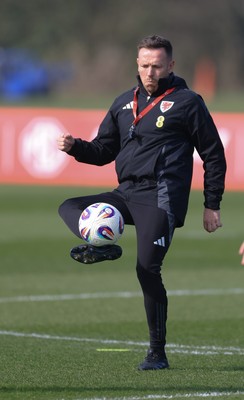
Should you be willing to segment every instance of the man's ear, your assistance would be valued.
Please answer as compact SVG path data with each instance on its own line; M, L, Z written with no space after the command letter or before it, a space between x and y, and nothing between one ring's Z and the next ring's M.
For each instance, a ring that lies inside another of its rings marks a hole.
M169 64L168 71L169 73L173 72L173 71L175 64L175 60L171 60Z

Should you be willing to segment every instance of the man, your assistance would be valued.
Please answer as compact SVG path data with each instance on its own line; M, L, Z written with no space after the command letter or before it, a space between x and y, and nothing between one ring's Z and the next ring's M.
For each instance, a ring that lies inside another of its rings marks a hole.
M173 74L174 63L171 42L159 36L145 37L139 44L137 61L139 74L137 87L127 91L115 100L101 124L96 138L90 142L74 138L69 134L62 134L58 140L58 148L74 157L77 161L101 166L115 160L119 186L113 191L96 195L76 198L67 200L60 206L59 213L72 232L79 237L78 222L82 210L90 204L97 202L106 202L115 206L122 214L126 223L135 225L137 237L137 275L142 289L149 330L150 346L146 358L139 366L140 370L162 369L170 367L165 353L167 308L167 296L161 275L162 262L170 244L175 227L183 226L188 204L193 164L193 151L195 147L203 161L204 173L204 203L203 224L206 232L213 232L222 226L220 216L220 203L224 189L226 165L223 147L214 123L201 97L188 89L184 80ZM71 250L71 256L79 262L89 263L118 258L121 254L120 247L115 245L97 248L87 245L81 245Z

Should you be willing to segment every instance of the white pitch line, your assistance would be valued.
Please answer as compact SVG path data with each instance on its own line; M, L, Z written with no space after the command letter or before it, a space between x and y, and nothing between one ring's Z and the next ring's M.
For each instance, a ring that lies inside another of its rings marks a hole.
M78 399L73 399L76 400L157 400L164 399L168 400L173 399L180 399L201 398L215 398L225 396L225 397L236 396L242 396L244 395L244 391L236 391L220 392L214 391L216 392L205 392L187 393L183 394L179 393L174 395L160 394L153 394L144 396L122 397L107 397ZM62 399L60 400L64 400L66 399Z
M142 297L141 292L130 292L124 291L122 292L107 292L89 293L71 294L49 295L32 295L26 296L4 297L0 297L0 303L7 303L30 302L51 302L58 301L81 300L97 299L124 298L133 298ZM174 297L189 296L204 296L227 295L240 295L244 294L244 288L228 288L224 289L212 289L182 290L168 290L168 296Z
M234 391L230 392L208 392L202 393L198 392L194 393L187 393L183 394L167 395L159 394L142 396L124 397L115 397L111 398L111 397L94 398L78 399L74 399L77 400L149 400L172 399L191 398L195 397L196 398L207 398L214 397L214 398L223 396L227 397L234 396L240 396L244 395L244 391ZM66 399L61 399L64 400Z
M0 336L9 336L27 338L31 338L45 340L51 340L90 343L94 343L108 345L120 345L131 346L148 347L149 343L141 341L136 341L128 340L130 341L116 340L78 337L54 335L34 333L29 333L1 330L0 332ZM167 344L166 346L168 353L178 353L196 355L222 355L220 354L229 355L244 355L244 348L235 347L231 346L230 347L210 346L195 346L187 345L171 344Z
M99 292L97 293L88 293L72 294L50 295L33 295L27 296L5 297L0 297L0 303L19 302L38 302L55 301L78 300L101 299L106 298L127 298L140 297L142 293L138 292Z

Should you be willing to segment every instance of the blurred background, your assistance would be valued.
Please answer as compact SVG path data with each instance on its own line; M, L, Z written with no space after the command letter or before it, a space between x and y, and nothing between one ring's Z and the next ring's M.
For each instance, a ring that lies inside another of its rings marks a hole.
M232 400L243 389L244 319L244 271L238 251L243 240L244 144L244 0L0 0L0 274L0 333L1 375L0 398L6 400L53 400L59 398L132 398L144 398L164 393L167 398L191 397L212 392ZM69 250L79 243L59 218L57 208L67 198L99 193L117 184L113 163L101 168L79 163L57 149L56 139L60 132L68 131L87 140L93 138L104 115L114 98L136 84L136 68L137 45L141 38L153 34L163 35L173 43L176 64L175 73L185 78L189 86L203 96L215 120L226 150L228 167L225 196L221 208L223 227L212 236L202 229L202 164L200 158L195 158L193 186L185 228L177 231L164 267L164 279L171 294L168 342L172 344L170 358L173 368L165 381L158 373L143 380L133 370L142 355L136 351L125 353L98 353L96 347L103 347L108 339L139 343L147 339L146 322L134 267L136 260L136 239L134 227L128 225L121 241L124 256L115 262L84 267L70 259ZM133 296L117 298L112 295L125 292ZM74 343L72 338L82 338Z
M69 0L0 0L0 104L10 103L37 102L69 106L84 106L88 103L102 107L109 105L114 96L135 84L136 68L136 46L142 37L152 34L159 34L169 39L173 44L176 63L175 73L186 79L189 86L202 94L206 101L216 109L229 108L225 104L226 96L232 104L231 108L237 111L243 111L244 67L244 0L149 0Z

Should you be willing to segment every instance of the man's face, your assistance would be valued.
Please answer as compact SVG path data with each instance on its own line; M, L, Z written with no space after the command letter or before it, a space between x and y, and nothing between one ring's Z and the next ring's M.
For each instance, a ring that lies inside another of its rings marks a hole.
M173 71L174 61L169 58L164 48L152 49L143 48L139 50L137 61L138 67L138 72L140 76L142 83L149 95L150 95L156 91L158 87L158 80L161 78L165 78Z

